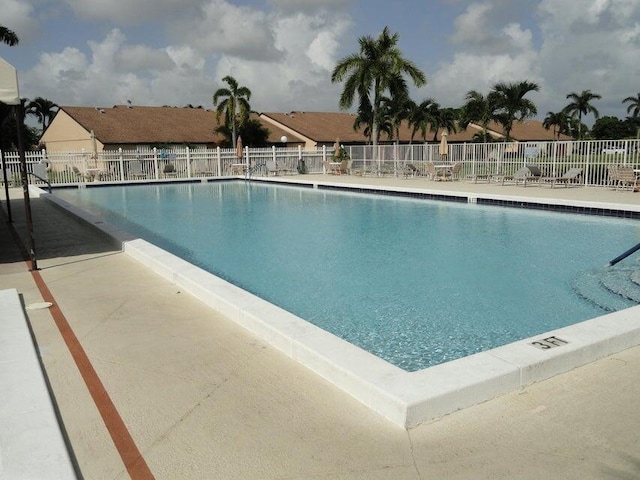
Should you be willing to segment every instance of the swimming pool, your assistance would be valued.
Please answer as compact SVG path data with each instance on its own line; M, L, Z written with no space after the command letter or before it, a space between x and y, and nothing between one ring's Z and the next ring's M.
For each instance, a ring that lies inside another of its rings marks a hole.
M207 270L291 312L409 372L457 359L603 314L602 310L575 293L575 281L640 240L638 221L431 201L393 198L239 182L218 182L205 184L151 185L58 191L56 195Z

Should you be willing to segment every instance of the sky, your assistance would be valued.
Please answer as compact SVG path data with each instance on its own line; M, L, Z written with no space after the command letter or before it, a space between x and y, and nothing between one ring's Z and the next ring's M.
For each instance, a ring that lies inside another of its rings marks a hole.
M589 90L603 97L592 103L602 115L627 116L624 98L640 94L640 0L232 0L0 0L1 24L18 34L19 46L0 45L0 56L17 67L22 98L44 97L60 105L111 107L116 104L194 106L213 109L212 94L225 85L221 79L229 74L251 91L251 108L258 112L339 111L338 100L342 87L329 79L338 60L359 51L358 39L364 36L378 37L385 26L398 35L400 52L426 74L427 84L419 89L412 86L411 97L417 102L433 97L442 107L461 107L467 92L473 89L486 94L496 82L533 81L541 89L526 96L537 105L539 119L568 105L567 93ZM592 115L584 123L593 124Z

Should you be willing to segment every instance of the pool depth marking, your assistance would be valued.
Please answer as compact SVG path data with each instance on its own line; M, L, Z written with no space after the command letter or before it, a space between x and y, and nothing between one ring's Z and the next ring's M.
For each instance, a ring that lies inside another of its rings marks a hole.
M559 338L555 336L551 336L532 342L529 344L541 350L546 350L557 347L563 346L569 343L568 341Z

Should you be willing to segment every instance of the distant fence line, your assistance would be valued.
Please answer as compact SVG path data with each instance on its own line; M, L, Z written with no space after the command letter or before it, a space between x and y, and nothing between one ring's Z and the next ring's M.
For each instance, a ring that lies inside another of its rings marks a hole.
M366 175L402 175L408 163L425 173L427 163L462 163L461 177L471 177L479 173L508 174L527 164L538 164L545 175L560 175L570 168L577 167L584 169L583 184L590 186L608 185L607 170L608 165L629 165L640 170L640 139L612 140L449 144L446 156L440 155L439 143L399 144L361 145L345 147L352 161L351 172ZM96 153L86 151L62 152L39 150L26 152L27 167L30 172L33 165L42 162L47 166L49 180L52 185L69 185L92 181L115 182L174 178L189 179L200 177L219 177L237 175L249 169L254 176L267 175L267 162L277 163L285 172L319 174L324 172L324 163L333 159L333 148L325 146L315 149L273 147L269 148L244 148L243 157L238 159L235 149L178 147L163 149L141 147L135 150L107 150ZM4 158L9 183L19 184L19 157L17 151L5 151Z

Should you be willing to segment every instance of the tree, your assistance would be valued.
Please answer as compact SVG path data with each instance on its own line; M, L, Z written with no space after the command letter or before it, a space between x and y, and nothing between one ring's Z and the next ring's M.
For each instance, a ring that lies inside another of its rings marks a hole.
M636 132L636 128L633 122L628 120L623 121L614 116L605 116L597 119L591 131L592 137L599 140L606 139L616 140L633 137Z
M580 93L572 92L567 94L566 98L572 101L563 109L568 114L578 118L578 139L582 139L582 116L592 113L597 121L599 117L599 113L597 109L591 105L591 101L602 98L599 94L593 93L589 90L585 90Z
M405 94L397 95L393 97L383 97L381 103L384 114L380 121L385 121L389 122L391 129L391 139L395 136L396 140L399 140L400 134L400 129L402 122L409 119L413 103L406 93Z
M490 94L495 98L496 106L496 118L500 124L504 127L507 141L511 141L511 133L514 121L521 121L537 114L537 109L535 105L531 100L524 98L528 93L535 91L539 91L539 87L536 83L527 81L521 81L511 83L499 82L494 85Z
M638 126L636 130L636 137L640 137L640 91L635 97L631 96L624 99L621 103L630 103L627 107L627 113L631 114L630 121Z
M228 88L221 88L216 91L213 96L213 104L216 109L216 114L218 122L220 122L220 118L224 116L224 124L232 131L232 142L235 146L237 138L238 127L248 121L251 110L249 102L251 96L251 92L247 87L239 86L238 82L231 76L225 76L222 80L228 84Z
M397 45L399 37L397 33L392 35L386 26L376 40L369 36L361 37L359 41L360 49L359 53L352 54L340 60L332 72L331 81L335 83L344 81L344 87L339 100L340 109L346 110L352 107L355 97L359 97L359 115L362 114L362 121L366 117L370 125L371 132L370 136L375 147L378 141L378 134L380 118L379 114L383 96L388 93L390 97L406 95L408 88L403 75L408 75L417 87L426 84L426 76L414 64L403 57Z
M568 121L569 119L565 111L559 112L553 112L549 111L543 122L543 127L548 130L553 128L553 135L559 140L560 135L568 132L569 125Z
M243 145L256 148L267 147L269 144L268 140L270 132L267 128L262 125L260 121L254 118L251 118L238 127L238 134L242 137ZM233 148L232 132L228 126L224 125L221 125L214 130L225 137L222 147Z
M412 103L409 114L408 122L411 129L411 136L410 141L413 142L414 136L420 130L423 141L426 142L426 136L429 126L429 121L433 106L438 104L431 98L427 98L418 104Z
M439 130L445 130L450 133L454 133L457 132L458 117L457 111L452 108L441 108L438 103L434 102L429 109L428 117L427 118L430 129L430 131L434 133L433 141L437 143L437 135Z
M0 148L4 151L18 148L18 139L17 124L15 110L10 106L0 102ZM31 149L37 146L39 137L37 129L29 127L23 123L21 126L23 142L26 149Z
M55 116L59 108L57 104L43 97L37 97L33 100L28 102L26 106L26 114L32 115L38 117L38 123L42 125L42 134L47 127L48 127Z
M11 30L5 27L0 25L0 42L1 42L10 46L14 46L19 43L19 39L17 35Z
M463 106L461 114L460 123L461 128L466 129L471 122L477 123L481 126L482 130L481 134L482 142L486 142L489 123L492 121L498 121L497 107L498 98L495 91L486 96L475 90L470 90L466 96L466 102Z

